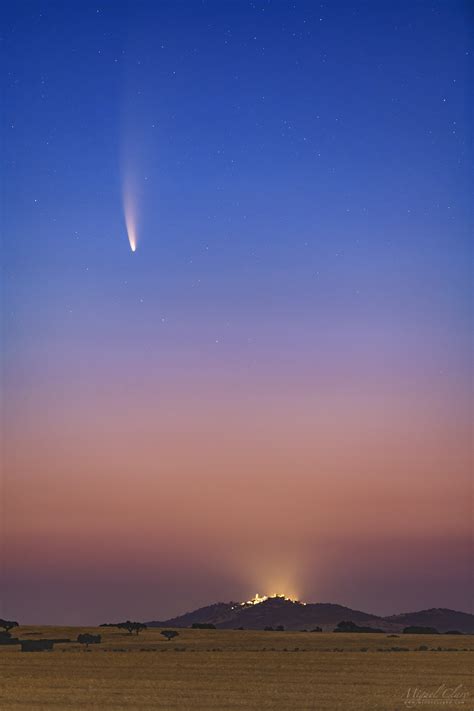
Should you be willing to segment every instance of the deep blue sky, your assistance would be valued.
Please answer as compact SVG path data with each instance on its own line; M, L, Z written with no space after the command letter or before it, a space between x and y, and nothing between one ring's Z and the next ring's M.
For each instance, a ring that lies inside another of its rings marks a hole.
M75 462L71 480L78 486L92 472L107 500L114 463L109 440L101 444L102 426L117 415L117 397L139 433L168 415L154 389L169 393L173 420L186 445L195 406L204 421L232 402L243 418L245 396L256 399L251 412L283 412L283 420L268 431L269 443L279 439L299 452L300 492L303 509L315 477L302 433L306 425L340 433L339 449L363 425L358 492L379 464L375 451L381 442L364 440L384 416L393 426L394 450L411 453L413 463L387 474L387 491L414 481L413 522L418 514L426 530L437 526L431 517L454 480L452 511L446 503L446 521L458 520L461 529L444 533L458 553L465 541L467 393L470 381L470 175L468 95L472 16L465 2L220 2L10 2L3 10L3 139L2 180L4 390L8 437L6 501L13 521L7 531L20 552L27 543L15 529L28 517L33 539L50 540L25 504L24 491L49 490L52 462ZM379 611L396 612L401 605L468 604L459 591L465 589L466 561L462 554L438 598L423 595L429 583L411 572L402 589L416 592L393 600L369 578L338 601L328 565L323 591L310 581L294 585L308 595L367 607L384 598ZM123 187L132 173L137 181L138 250L130 253L123 213ZM191 604L234 594L215 571ZM222 471L203 446L192 455L212 481ZM187 491L187 467L166 453L166 464ZM164 611L179 612L172 592L155 593ZM253 465L257 480L266 481L270 465L257 454ZM11 592L29 609L29 584L18 582ZM122 440L126 421L109 426L111 441ZM132 449L118 458L133 470L138 453ZM169 472L160 469L161 495L166 501ZM86 506L64 491L64 508ZM40 616L55 610L49 591ZM442 554L431 562L434 577L443 566ZM401 556L396 527L387 534ZM255 501L272 494L256 484ZM61 505L60 496L48 509L53 519ZM419 452L429 452L431 464L418 462ZM86 465L80 454L89 449L95 454ZM413 417L410 434L397 432ZM243 424L238 419L227 426L235 433ZM348 462L333 465L342 477ZM87 428L94 417L100 423L91 434ZM230 505L227 492L215 507ZM340 495L352 492L346 481ZM23 462L19 450L32 456Z
M39 300L81 310L83 296L118 298L125 310L136 298L158 307L163 317L194 306L214 311L216 339L222 334L227 314L264 307L311 317L315 308L331 306L337 317L359 308L442 321L450 338L467 328L469 165L467 154L467 72L469 56L467 4L461 3L175 3L80 3L18 3L7 9L4 24L7 64L5 97L4 226L7 293L22 313L36 303L35 284L41 279ZM141 181L138 272L131 272L122 212L123 155L130 156Z

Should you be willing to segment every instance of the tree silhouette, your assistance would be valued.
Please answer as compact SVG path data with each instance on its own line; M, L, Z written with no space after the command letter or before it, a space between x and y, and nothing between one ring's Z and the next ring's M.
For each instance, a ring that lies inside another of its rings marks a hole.
M0 620L0 627L4 629L7 632L11 629L18 626L18 622L1 619Z
M169 641L175 637L179 635L179 634L177 631L173 630L164 630L160 633Z
M147 628L145 624L138 622L133 622L128 620L125 622L119 623L115 626L118 628L127 630L130 635L134 632L138 635L140 631Z
M90 644L101 644L101 635L94 635L85 633L78 635L77 640L80 644L85 644L87 649Z

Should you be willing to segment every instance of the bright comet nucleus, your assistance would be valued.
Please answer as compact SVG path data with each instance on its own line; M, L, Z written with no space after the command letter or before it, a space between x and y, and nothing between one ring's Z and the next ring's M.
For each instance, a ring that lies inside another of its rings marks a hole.
M125 187L123 194L124 215L129 243L132 252L136 252L137 242L137 236L136 205L130 190Z

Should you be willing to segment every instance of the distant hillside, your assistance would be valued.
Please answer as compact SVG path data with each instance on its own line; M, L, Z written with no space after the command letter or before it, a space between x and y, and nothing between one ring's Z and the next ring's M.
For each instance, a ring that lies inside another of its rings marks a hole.
M145 623L150 627L162 627L166 626L173 627L189 627L194 623L211 623L220 626L235 617L235 607L241 604L237 602L232 602L226 603L221 602L212 604L170 619L163 621L154 621Z
M310 629L319 626L326 630L332 630L339 621L347 619L357 623L376 626L380 624L382 618L342 606L328 603L305 604L279 598L270 598L260 603L253 605L246 605L236 602L214 604L164 621L153 621L146 624L150 626L190 627L194 623L213 623L217 628L230 629L241 627L248 629L262 629L267 626L275 627L282 624L286 629L298 630L303 629Z
M470 634L474 634L474 615L468 613L442 608L433 608L417 612L405 613L394 615L384 618L387 622L399 625L403 628L409 626L417 626L434 627L440 632L445 632L455 630Z
M282 625L288 630L310 630L319 626L325 631L332 631L340 621L350 621L360 625L381 628L389 632L397 632L410 625L434 627L441 632L456 630L466 633L474 633L474 615L445 609L435 609L384 617L356 610L340 605L328 603L303 603L279 597L270 597L256 604L233 602L225 603L219 602L167 620L146 622L149 627L191 627L193 623L210 623L221 629L260 629Z
M305 604L274 598L270 598L261 604L244 607L237 611L236 618L221 625L225 628L240 626L250 629L260 629L266 626L274 626L282 625L287 629L311 629L318 626L331 631L337 623L345 619L350 619L355 622L362 622L366 624L377 623L378 619L372 615L342 606L328 603Z

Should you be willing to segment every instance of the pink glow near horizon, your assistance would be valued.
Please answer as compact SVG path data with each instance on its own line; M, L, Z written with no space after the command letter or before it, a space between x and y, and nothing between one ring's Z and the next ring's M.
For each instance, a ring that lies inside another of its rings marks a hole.
M426 561L420 559L427 538L452 556L469 541L468 502L464 496L468 456L459 422L450 422L448 402L444 416L434 397L429 408L411 403L409 421L403 416L410 395L387 397L379 388L361 393L301 392L274 397L273 390L256 400L246 385L229 395L205 383L191 391L176 380L159 389L127 393L123 400L117 390L90 394L84 400L77 389L74 408L51 400L42 421L31 420L26 409L12 425L8 440L8 569L14 578L25 568L39 578L77 575L79 570L100 580L107 570L114 578L128 569L141 580L166 570L164 587L188 574L189 607L206 600L196 599L192 584L198 570L211 570L207 599L237 596L232 590L282 591L309 601L322 595L350 605L353 596L363 608L375 604L367 585L374 585L374 570L365 570L370 584L358 576L373 559L415 582ZM181 612L165 593L158 609L147 608L147 617ZM340 566L353 575L352 590L339 588ZM118 591L117 613L127 614ZM395 611L381 601L376 607L385 612ZM432 552L433 576L440 563Z

